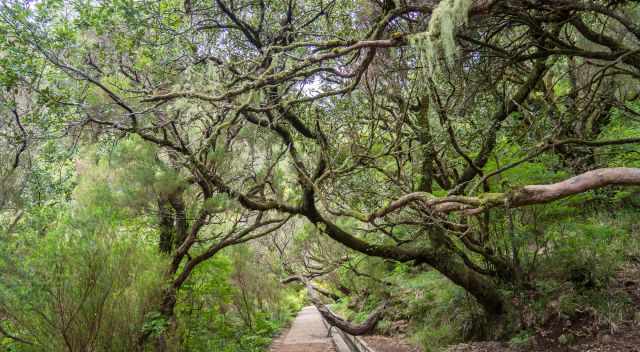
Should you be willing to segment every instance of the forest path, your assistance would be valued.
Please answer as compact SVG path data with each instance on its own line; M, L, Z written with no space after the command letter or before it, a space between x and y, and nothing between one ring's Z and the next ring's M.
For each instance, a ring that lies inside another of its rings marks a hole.
M316 308L312 306L308 306L303 308L297 316L288 332L274 342L269 351L273 352L336 352L332 338L328 336L328 332L322 321L322 317Z

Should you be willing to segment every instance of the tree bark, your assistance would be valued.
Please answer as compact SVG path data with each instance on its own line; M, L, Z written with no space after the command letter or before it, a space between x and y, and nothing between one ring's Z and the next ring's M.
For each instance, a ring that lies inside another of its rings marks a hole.
M175 234L174 219L173 212L169 206L168 201L162 197L159 197L157 201L158 209L158 219L160 236L159 241L159 249L160 253L166 254L170 254L173 247Z
M315 224L330 237L340 243L350 248L366 255L390 259L402 262L416 261L418 263L425 263L431 266L456 284L462 287L478 301L489 315L494 316L500 315L506 311L506 304L496 285L492 280L469 268L458 258L456 254L447 248L407 248L385 245L377 245L369 243L348 233L338 226L321 215L313 203L307 203L305 214L311 222Z
M640 185L640 168L630 168L621 167L617 168L605 168L589 171L557 183L545 185L527 185L506 193L485 193L475 197L469 196L456 196L436 197L426 192L416 192L407 194L392 202L387 207L377 210L368 216L368 221L372 221L377 218L385 216L404 207L413 202L419 202L424 206L440 213L462 212L467 215L475 215L497 207L511 208L548 203L553 201L600 188L613 185L624 186L635 186Z
M365 334L373 330L378 322L382 317L386 304L384 303L375 309L362 324L355 324L344 319L336 315L325 305L322 302L316 293L317 289L307 280L303 279L306 286L309 297L312 302L326 321L332 326L334 326L352 335L356 336Z

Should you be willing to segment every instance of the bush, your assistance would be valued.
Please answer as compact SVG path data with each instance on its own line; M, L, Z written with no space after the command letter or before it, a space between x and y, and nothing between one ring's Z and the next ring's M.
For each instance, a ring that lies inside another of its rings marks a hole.
M476 327L473 322L479 321L480 309L472 299L459 287L432 270L418 275L407 281L407 286L417 293L408 302L408 310L407 315L413 317L411 324L413 332L412 340L423 347L426 352L438 351L448 345L465 340L475 333Z
M32 343L28 345L5 340L1 346L18 351L121 351L134 350L145 316L157 301L160 286L161 263L154 250L141 238L132 236L121 228L109 233L97 232L85 232L69 223L58 226L41 238L24 238L18 247L26 254L19 263L5 255L0 261L0 307L2 314L10 323L10 330Z

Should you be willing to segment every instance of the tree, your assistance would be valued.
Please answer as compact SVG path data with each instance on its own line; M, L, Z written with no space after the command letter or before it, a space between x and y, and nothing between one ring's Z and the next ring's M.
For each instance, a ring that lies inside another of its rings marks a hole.
M284 1L273 4L251 0L235 2L216 0L213 4L201 1L113 4L64 4L80 16L73 18L55 7L48 15L13 4L5 5L3 20L13 36L87 91L76 98L84 109L78 123L138 137L167 153L167 163L188 181L186 188L157 198L163 225L175 241L169 275L173 279L162 309L170 317L176 291L195 266L214 255L220 248L254 239L275 230L292 216L302 217L332 239L359 253L402 262L426 263L469 292L481 304L492 321L504 323L511 309L499 289L500 282L523 283L515 251L505 256L491 249L492 223L507 218L513 207L544 203L609 185L639 185L637 168L600 168L592 150L636 143L638 138L598 140L615 110L624 118L638 113L628 106L639 97L624 90L637 90L640 61L634 2L621 0L607 6L598 1L484 1L400 2ZM495 181L508 171L543 156L559 156L573 171L586 172L555 185L509 185ZM224 221L234 217L249 224L221 235L210 247L195 246L216 212L208 206L221 198L238 205L224 208ZM181 223L186 194L193 205L193 219ZM579 187L558 192L558 188L578 181ZM465 17L450 9L468 9ZM435 17L442 25L429 25Z

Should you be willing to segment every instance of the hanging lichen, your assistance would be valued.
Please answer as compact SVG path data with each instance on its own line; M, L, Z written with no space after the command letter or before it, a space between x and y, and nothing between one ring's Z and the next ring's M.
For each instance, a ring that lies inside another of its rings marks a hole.
M445 64L452 65L457 55L455 37L455 33L457 28L466 24L468 19L468 13L472 4L472 0L442 0L433 11L427 30L415 35L410 38L412 46L417 49L418 55L418 66L422 67L428 74L432 74L439 66L439 59L443 57Z

